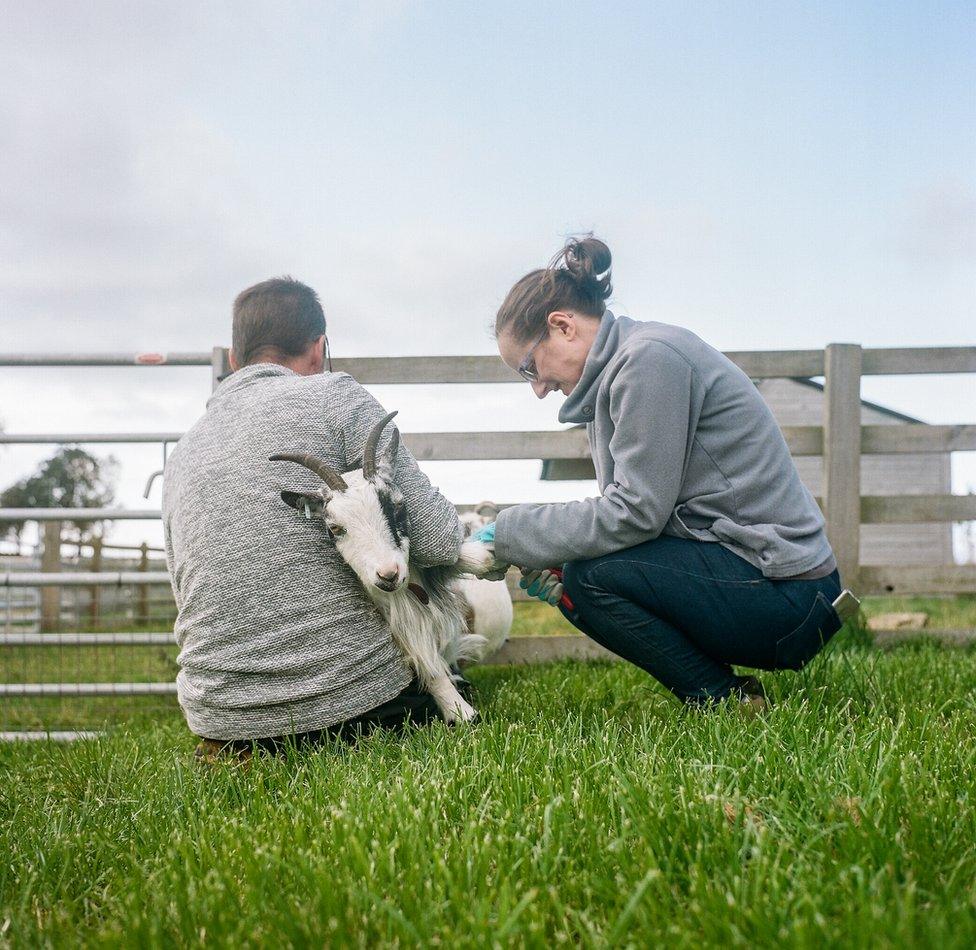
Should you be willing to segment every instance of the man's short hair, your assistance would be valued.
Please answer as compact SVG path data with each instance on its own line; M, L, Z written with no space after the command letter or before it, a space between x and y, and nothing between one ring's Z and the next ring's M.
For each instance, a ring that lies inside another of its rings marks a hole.
M264 360L301 356L307 350L310 344L326 332L326 321L318 296L311 288L288 276L263 281L242 291L234 301L233 314L232 345L239 367Z

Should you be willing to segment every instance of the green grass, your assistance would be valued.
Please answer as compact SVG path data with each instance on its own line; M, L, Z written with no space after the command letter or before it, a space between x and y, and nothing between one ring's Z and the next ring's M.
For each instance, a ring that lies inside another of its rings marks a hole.
M881 654L846 636L802 673L762 676L777 704L763 719L749 719L730 709L711 714L685 712L638 670L623 664L572 664L473 671L484 721L476 727L375 735L357 745L256 761L251 769L194 766L191 739L176 715L134 723L93 743L0 746L0 941L19 946L133 945L582 946L972 946L976 940L976 651L913 645Z
M868 617L879 614L905 612L925 612L928 616L926 627L933 629L976 629L976 595L955 595L957 596L875 597L865 598L863 604L864 610Z
M116 646L108 648L65 647L59 648L5 648L0 654L0 681L12 683L49 682L172 681L177 673L176 645L144 647ZM153 717L173 710L176 699L162 696L84 698L55 696L0 701L0 730L94 729L138 717ZM865 598L864 613L869 617L879 613L923 610L929 614L928 628L976 629L976 596L960 596L941 598ZM539 602L516 603L512 636L541 635L573 635L578 633L556 609ZM162 622L137 627L130 621L117 626L118 630L172 631L172 623Z
M580 632L562 616L559 610L539 601L518 602L514 606L514 617L510 636L569 635L574 635Z

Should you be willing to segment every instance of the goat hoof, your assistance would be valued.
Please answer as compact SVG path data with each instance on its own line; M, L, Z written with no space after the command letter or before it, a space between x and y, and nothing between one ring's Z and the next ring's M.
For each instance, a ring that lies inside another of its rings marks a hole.
M459 708L445 716L445 722L452 727L459 725L477 724L481 718L478 711L468 705L466 708Z
M461 719L457 717L447 721L447 725L451 728L462 727L480 724L480 715L476 713L475 715L470 718Z

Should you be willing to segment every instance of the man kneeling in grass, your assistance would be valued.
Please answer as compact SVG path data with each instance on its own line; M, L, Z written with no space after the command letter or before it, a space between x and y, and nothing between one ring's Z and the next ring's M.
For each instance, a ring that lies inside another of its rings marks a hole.
M289 739L303 745L334 736L352 736L376 726L429 721L439 715L434 700L414 683L389 630L324 531L311 531L299 514L280 501L282 469L268 459L284 446L317 456L340 472L360 467L367 434L386 411L346 373L325 372L326 322L319 300L312 289L289 278L267 280L243 291L233 303L232 374L217 387L204 414L178 443L166 466L162 514L167 561L178 611L175 632L179 647L178 697L191 731L201 738L196 755L204 759L226 750L246 759L254 746L279 751ZM395 471L410 520L411 560L428 565L453 564L458 558L463 532L453 505L433 488L402 444ZM319 487L314 474L288 469L288 487L313 491Z

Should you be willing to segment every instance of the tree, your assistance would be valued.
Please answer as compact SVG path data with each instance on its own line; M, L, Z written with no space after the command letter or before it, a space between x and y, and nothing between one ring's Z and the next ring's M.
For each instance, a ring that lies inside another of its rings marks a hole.
M0 492L0 508L45 508L54 507L73 508L106 507L114 501L114 485L118 464L113 456L101 460L80 448L66 446L42 463L34 474L24 478ZM66 521L77 530L77 540L83 541L103 532L104 522L85 520ZM0 533L19 541L25 521L0 521Z

